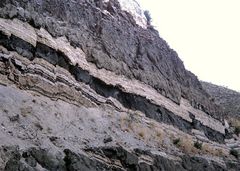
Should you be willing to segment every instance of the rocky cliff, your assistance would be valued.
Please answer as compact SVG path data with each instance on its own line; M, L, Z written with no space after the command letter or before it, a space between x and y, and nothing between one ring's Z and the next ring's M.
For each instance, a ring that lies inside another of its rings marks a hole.
M240 118L240 93L238 92L222 86L218 86L211 83L206 82L202 82L202 84L204 88L212 97L217 104L223 108L225 114L230 117L235 117Z
M233 143L235 142L231 140L227 140L231 142L230 143L229 145L240 151L240 142L239 138L240 132L240 93L238 92L222 86L215 85L211 83L206 82L202 82L202 84L204 88L211 96L215 103L222 107L223 110L226 116L225 118L227 119L230 127L228 130L232 133L235 134L234 138L236 139L236 143Z
M7 170L97 170L238 170L240 166L237 155L231 155L231 148L226 144L226 140L232 137L224 120L222 109L213 102L195 75L185 69L176 52L170 48L153 27L148 25L141 10L136 1L131 1L131 6L127 6L125 0L93 1L79 0L75 1L53 0L32 0L28 1L2 0L0 4L0 114L1 121L0 136L0 169Z

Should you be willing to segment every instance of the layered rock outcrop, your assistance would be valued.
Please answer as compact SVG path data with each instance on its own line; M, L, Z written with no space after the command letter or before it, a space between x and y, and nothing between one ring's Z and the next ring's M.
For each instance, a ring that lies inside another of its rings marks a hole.
M196 170L220 170L239 169L239 162L229 152L230 148L225 144L226 138L231 138L224 123L222 110L212 101L201 85L196 76L185 70L184 65L177 55L158 34L153 28L144 24L144 19L141 11L135 16L131 10L136 8L124 8L124 1L89 1L37 0L25 1L3 0L0 4L0 114L1 121L0 138L0 169L7 170L177 170L191 170L197 165ZM201 142L201 149L195 144Z
M30 24L36 28L45 28L52 36L57 37L65 36L74 47L79 47L85 52L87 61L94 63L99 68L104 68L114 72L119 75L124 75L130 78L135 78L153 87L161 94L179 104L182 97L189 99L193 106L203 110L217 118L221 117L221 113L215 105L209 101L208 94L203 90L201 85L196 76L185 70L182 62L178 57L175 51L169 48L166 42L160 38L156 30L150 29L145 29L137 25L136 22L130 13L121 10L120 4L115 0L108 1L99 5L98 1L62 1L58 0L48 1L13 1L3 0L0 5L1 9L0 17L5 18L17 18Z

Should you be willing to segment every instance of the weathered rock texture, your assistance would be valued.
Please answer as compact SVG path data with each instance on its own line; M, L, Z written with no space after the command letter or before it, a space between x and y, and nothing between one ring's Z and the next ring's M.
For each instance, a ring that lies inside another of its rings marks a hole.
M236 91L228 89L228 88L220 86L215 85L210 83L204 82L202 82L202 84L204 88L212 97L217 104L222 107L224 111L227 116L237 117L240 118L240 93Z
M211 83L206 82L202 82L202 85L211 96L215 103L222 107L224 111L226 116L226 120L228 120L229 127L228 130L231 133L235 134L232 139L227 140L226 143L227 145L236 151L240 154L240 93L236 91L228 89L228 88L220 86L215 85Z
M184 68L183 64L176 54L166 43L151 26L145 25L143 15L133 15L131 8L123 8L125 0L117 1L91 1L37 0L25 1L4 0L0 2L0 132L0 170L61 170L65 171L92 170L239 170L239 161L229 154L230 147L225 144L227 138L231 138L223 119L221 109L211 101L210 97L205 91L196 77ZM202 143L201 148L193 144Z
M5 31L1 36L2 43L5 47L19 51L24 51L25 54L32 54L31 60L35 61L39 61L39 58L52 64L59 66L57 71L52 72L44 69L46 64L39 65L33 65L37 62L32 63L27 59L25 61L18 61L21 57L17 59L12 55L9 56L3 55L3 61L6 67L2 67L4 71L7 66L10 58L11 67L9 73L16 72L18 73L17 81L20 87L25 88L25 87L36 90L36 87L46 95L53 96L59 93L59 88L54 85L46 84L43 78L40 84L36 84L33 73L40 74L44 78L54 82L66 83L70 87L73 81L69 82L69 74L75 77L75 82L82 82L90 86L98 94L103 97L116 99L121 105L129 109L141 111L146 114L146 116L154 119L158 121L173 125L186 132L196 129L202 130L208 138L217 141L224 142L225 127L220 121L210 117L205 113L200 110L194 109L186 100L182 99L179 105L175 104L170 100L157 93L154 89L140 82L128 79L114 74L105 70L100 70L87 62L85 54L78 48L76 49L67 44L65 39L54 39L42 29L30 29L31 26L18 20L13 20L13 21L1 19L0 24ZM67 90L62 90L62 94L66 97L70 96L69 99L77 100L79 97L78 93L72 93L77 97L68 95ZM24 37L25 41L17 37L25 28L29 28L29 34ZM57 72L63 68L68 72L67 76ZM193 120L196 120L196 124L192 124ZM25 79L29 79L30 81L25 81ZM35 48L32 44L36 44ZM19 69L21 71L15 71Z
M0 3L1 10L0 15L3 18L17 18L30 24L36 28L45 28L52 36L56 37L65 36L71 44L76 47L80 47L85 53L88 61L94 63L99 68L104 68L120 75L124 75L130 78L135 78L151 86L164 96L169 98L178 104L180 104L181 97L187 98L195 108L199 108L216 117L221 119L221 113L215 105L209 101L208 94L203 90L201 85L195 75L185 70L182 62L178 57L175 51L170 48L164 40L160 38L156 30L143 28L138 26L133 18L128 12L122 11L119 3L115 0L108 1L107 3L101 3L87 0L75 1L66 1L56 0L48 1L40 0L24 1L2 0Z

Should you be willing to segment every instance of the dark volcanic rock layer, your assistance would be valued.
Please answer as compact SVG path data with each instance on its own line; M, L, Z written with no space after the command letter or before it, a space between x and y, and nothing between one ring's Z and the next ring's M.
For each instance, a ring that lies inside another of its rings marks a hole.
M119 4L116 0L112 0L101 6L93 1L80 0L76 1L63 1L59 0L45 1L40 1L36 0L26 1L2 0L0 3L1 10L0 15L3 18L17 18L30 24L37 28L43 27L55 37L66 36L73 46L81 47L87 56L87 60L97 65L97 67L113 71L118 74L125 75L131 78L135 78L148 84L155 88L160 93L174 101L175 103L180 104L181 97L188 98L191 104L195 107L205 111L216 118L221 118L221 111L215 104L210 101L207 93L203 90L201 85L196 76L185 70L183 63L178 57L175 51L172 50L163 39L161 39L156 31L152 29L143 29L137 25L130 14L121 10Z
M161 122L172 125L185 132L190 133L192 129L197 129L203 131L206 137L211 140L216 141L223 144L225 137L225 135L204 125L199 121L192 118L193 120L192 122L188 122L183 119L167 109L161 106L153 104L145 97L138 95L125 92L119 86L108 85L100 79L93 76L89 74L89 72L82 69L80 67L71 65L67 58L64 54L53 49L41 43L37 42L36 47L13 35L9 37L0 32L0 43L9 49L9 50L16 51L20 54L25 55L28 59L33 60L36 58L41 58L53 65L57 65L67 70L69 73L75 77L76 81L82 82L88 85L95 91L100 95L107 98L111 97L117 100L125 107L129 109L136 110L143 112L146 116L155 120ZM27 67L25 66L18 65L16 61L10 58L4 58L0 56L0 61L4 62L6 67L10 61L14 65L17 70L18 68L22 75L29 73L28 69L23 69ZM29 85L20 83L21 88L29 89ZM54 82L61 81L63 80L55 80L49 77L44 77L47 79ZM43 73L39 73L31 69L30 72L44 76ZM18 79L14 81L19 82ZM73 98L77 99L76 97Z
M4 147L4 153L12 153L11 157L7 163L5 170L10 171L36 170L36 166L38 165L48 170L53 171L95 171L109 170L114 171L122 171L126 170L131 171L146 171L173 170L184 171L189 170L216 171L226 171L226 168L214 162L210 162L202 158L195 157L191 157L186 155L182 156L182 160L177 161L173 161L165 158L161 156L151 154L146 151L139 151L137 148L135 153L130 153L122 148L114 147L103 148L93 149L86 149L86 154L77 154L68 149L64 149L64 156L60 155L53 157L54 155L47 151L43 149L30 148L29 150L21 152L17 147ZM89 158L90 151L94 151L94 153L98 153L103 159L108 160L109 164L98 159L93 159ZM151 164L140 161L140 155L148 155L154 159ZM240 169L240 166L235 163L228 163L228 169ZM122 167L117 164L112 164L118 161L121 163Z

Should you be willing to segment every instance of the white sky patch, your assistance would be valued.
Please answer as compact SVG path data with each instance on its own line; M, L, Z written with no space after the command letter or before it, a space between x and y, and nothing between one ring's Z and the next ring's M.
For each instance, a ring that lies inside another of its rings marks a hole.
M126 11L132 15L134 20L137 22L135 23L142 27L146 29L147 27L147 21L143 11L138 1L139 0L118 0L118 1L120 5L122 10ZM108 3L110 1L108 0L103 0L104 3Z
M202 80L225 86L240 91L240 13L240 0L138 0L143 8L149 10L153 19L153 25L159 30L160 36L166 40L172 48L176 50L180 57L184 62L186 68L194 73Z

